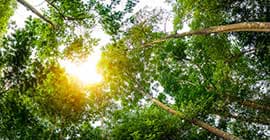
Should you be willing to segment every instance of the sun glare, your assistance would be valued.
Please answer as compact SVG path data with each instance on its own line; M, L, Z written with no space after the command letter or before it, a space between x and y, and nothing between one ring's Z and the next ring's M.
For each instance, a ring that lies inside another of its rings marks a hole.
M100 82L102 80L102 76L97 72L97 68L96 67L99 60L101 56L101 52L98 50L99 51L94 51L84 62L80 63L76 63L66 60L61 60L60 63L65 69L68 74L77 78L84 84L89 85L87 84L92 84Z

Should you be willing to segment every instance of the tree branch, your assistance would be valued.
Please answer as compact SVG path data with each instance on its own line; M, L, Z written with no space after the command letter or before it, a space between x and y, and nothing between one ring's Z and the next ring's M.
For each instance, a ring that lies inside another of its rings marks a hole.
M226 140L239 140L239 138L229 133L225 132L202 121L194 118L194 119L191 120L187 119L185 120L187 120L195 125L199 126L200 127L205 129L211 133L212 133ZM152 96L151 99L156 105L157 105L168 112L174 115L179 116L179 117L184 119L186 118L183 118L183 114L179 112L174 110L161 102L156 99L155 100Z
M259 116L255 117L251 116L252 117L248 117L240 115L235 115L228 112L224 113L223 113L220 111L216 112L215 114L225 118L233 118L242 122L252 123L256 123L266 125L270 125L270 119L268 118L263 118Z
M175 110L164 104L158 100L154 98L150 95L144 92L144 91L141 87L139 82L136 80L134 81L138 84L138 88L140 89L135 88L142 94L148 97L154 103L161 108L172 114L177 116L190 122L193 124L205 129L211 133L212 133L226 140L239 140L239 138L229 133L223 131L204 122L194 118L194 119L189 120L191 119L185 117L182 113Z
M27 2L24 0L17 0L18 2L31 11L36 15L42 19L46 22L53 26L54 27L55 27L54 23L50 20L44 16L35 8Z
M205 35L213 33L218 33L237 32L245 32L243 31L250 32L270 32L270 22L245 22L241 23L231 24L226 25L214 26L208 28L191 31L178 34L172 34L160 39L158 39L149 43L143 44L143 47L149 47L157 43L160 43L165 41L169 39L185 37L186 36L201 35Z
M236 102L243 106L251 108L256 109L267 111L270 111L270 106L266 105L259 104L258 102L249 100L243 100L238 97L227 94L223 94L223 96L232 102Z
M64 20L82 20L88 17L75 17L77 18L73 17L64 15L58 7L53 4L53 2L48 1L50 0L45 0L48 4L54 8Z

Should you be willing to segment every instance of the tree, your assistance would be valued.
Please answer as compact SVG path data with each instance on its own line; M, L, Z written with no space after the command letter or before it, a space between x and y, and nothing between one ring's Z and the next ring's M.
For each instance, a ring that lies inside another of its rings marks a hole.
M141 97L147 97L151 99L156 105L169 112L173 114L194 124L204 128L209 131L217 135L226 139L235 139L237 138L227 133L217 129L197 119L193 118L193 114L189 114L189 112L184 113L178 112L174 110L157 100L151 97L151 95L147 94L148 89L144 88L150 84L148 80L149 76L151 78L152 75L144 75L144 77L138 77L137 73L143 73L149 70L144 67L144 63L138 63L140 58L132 52L127 52L123 54L123 51L119 51L126 47L122 43L109 46L108 50L104 52L104 60L101 60L100 66L103 66L102 72L104 76L106 82L108 82L109 86L108 88L111 89L111 94L113 94L119 98L124 98L121 100L129 100L137 104ZM127 99L125 95L127 93L132 93Z
M188 139L268 139L269 123L269 43L267 39L269 35L269 9L268 5L259 0L253 1L246 0L242 1L202 0L186 1L188 0L169 1L174 7L174 32L168 34L158 27L165 17L162 10L148 11L144 9L129 17L129 14L138 1L127 0L123 9L117 8L121 1L113 0L107 3L103 1L92 1L44 0L49 8L41 11L32 5L22 0L17 0L40 18L27 18L25 27L20 29L14 28L11 33L3 36L0 52L0 138L7 139L35 139L39 138L50 139L178 139L182 137ZM103 76L103 82L85 87L75 78L68 76L59 64L58 60L64 58L79 61L89 54L98 41L90 36L90 32L96 25L101 26L105 32L112 36L112 42L103 47L101 60L98 67ZM8 19L12 15L13 1L4 1L0 6L4 5L9 8L0 19L3 27L0 32L4 35ZM186 23L192 31L182 33L178 33ZM60 51L59 46L66 46L65 51ZM84 29L84 32L78 32L78 28ZM92 125L99 122L98 126Z
M39 19L27 18L25 27L21 29L14 28L12 32L4 37L1 46L0 57L0 68L1 74L0 78L1 92L1 106L0 137L6 139L29 139L44 138L55 139L74 138L101 139L101 129L92 127L92 122L94 122L96 117L93 117L93 111L87 108L91 102L91 97L86 97L86 91L75 79L69 78L59 65L58 59L64 57L74 59L80 59L74 57L84 56L91 51L91 47L96 44L97 40L90 37L87 33L79 35L75 34L75 28L82 26L90 30L95 22L91 22L93 14L85 10L90 6L96 5L98 2L83 4L82 0L76 3L68 1L54 1L48 10L40 12L34 7L25 1L20 0L19 2L43 19L44 23ZM3 3L3 5L9 7L9 11L2 13L6 14L3 20L3 27L5 28L9 16L11 16L12 11L11 7L12 1ZM59 9L64 11L71 8L66 16L79 18L72 21L65 21L70 20L59 16ZM68 45L62 55L59 49L59 45ZM127 10L133 8L129 1ZM85 16L84 20L80 19L77 15ZM105 5L101 4L100 8L104 8Z
M228 107L230 114L238 113L237 125L245 125L245 122L238 123L239 120L242 121L241 116L245 116L245 118L257 118L254 112L259 111L266 123L268 119L263 108L269 105L261 101L265 95L261 91L257 91L254 87L258 81L262 80L268 83L265 78L255 74L257 72L261 70L265 71L254 64L256 68L250 67L250 61L247 55L253 53L253 49L241 51L242 44L235 44L231 38L231 34L217 34L206 36L198 36L189 38L177 39L169 39L178 35L173 34L166 37L163 33L153 31L150 25L141 23L134 26L129 30L124 38L117 43L108 46L104 52L104 59L101 63L103 74L111 89L126 100L124 93L131 93L131 100L136 103L142 99L141 94L136 91L139 87L147 93L151 93L151 84L158 81L164 89L164 93L159 96L171 96L175 101L175 107L186 116L181 118L200 118L207 122L214 125L223 130L228 130L231 126L220 126L210 121L217 119L212 114L214 111L219 112ZM192 19L192 23L191 28L199 28L201 24L208 28L186 33L179 34L180 37L186 35L199 33L204 30L206 34L209 29L218 29L218 26L210 27L214 24L218 24L226 21L226 15L219 16L223 13L221 12L214 15L211 10L214 6L223 4L211 2L214 4L206 13L200 12L201 7L196 7L197 12ZM257 123L258 128L263 130L263 122L253 119L253 123ZM252 94L262 97L254 102ZM265 134L258 134L256 137L266 138ZM255 135L243 135L243 138L255 137ZM170 112L174 112L172 108L162 107ZM203 20L202 15L211 17ZM144 48L144 46L154 46L151 48ZM180 1L178 2L184 5L187 3ZM254 106L264 106L260 109ZM226 123L232 123L230 118ZM252 131L247 126L247 131ZM207 6L206 2L201 2ZM140 35L143 32L145 36ZM242 114L241 111L247 112ZM113 72L114 76L110 76ZM253 102L253 107L250 103ZM227 27L226 25L220 27Z

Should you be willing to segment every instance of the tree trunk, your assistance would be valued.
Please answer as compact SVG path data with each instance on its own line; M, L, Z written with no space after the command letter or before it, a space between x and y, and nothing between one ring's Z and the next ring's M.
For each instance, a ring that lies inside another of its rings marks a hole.
M242 22L244 23L228 24L229 25L213 26L208 28L191 31L178 34L172 34L165 37L143 45L144 47L148 47L154 45L154 44L163 42L169 39L185 37L186 36L201 35L205 35L213 33L218 33L237 32L245 32L243 31L250 32L270 32L270 22Z
M151 97L151 99L154 103L168 112L174 115L176 115L180 117L181 118L185 119L198 126L205 129L211 133L212 133L226 140L239 140L239 138L233 135L223 131L217 128L213 127L210 125L204 122L197 119L194 119L190 120L185 118L183 114L179 112L172 109L166 105L159 101Z
M54 27L55 27L54 23L50 20L44 16L36 9L34 7L24 0L17 0L18 2L31 11L36 15L42 19L46 22L50 24Z

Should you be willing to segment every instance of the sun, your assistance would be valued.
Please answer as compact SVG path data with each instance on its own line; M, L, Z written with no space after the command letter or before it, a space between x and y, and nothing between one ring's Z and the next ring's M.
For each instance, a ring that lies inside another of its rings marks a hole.
M77 78L85 85L94 84L102 81L102 75L97 72L97 68L96 67L99 60L100 60L101 54L100 50L95 50L91 55L90 54L86 60L86 61L79 63L75 63L71 61L65 60L61 60L60 62L61 66L63 66L68 74Z

